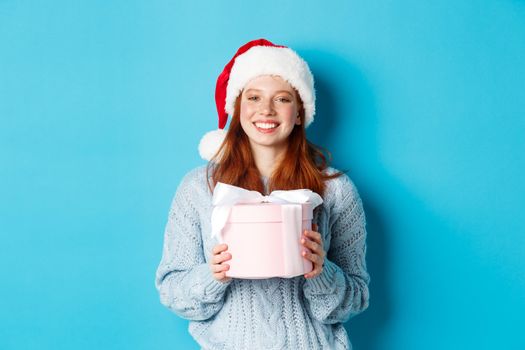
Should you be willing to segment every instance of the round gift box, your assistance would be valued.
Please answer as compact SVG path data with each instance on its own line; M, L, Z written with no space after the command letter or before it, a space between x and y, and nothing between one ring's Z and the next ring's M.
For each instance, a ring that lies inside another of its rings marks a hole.
M283 277L288 278L304 274L312 270L312 263L301 255L301 251L309 250L300 244L302 233L305 229L311 229L311 223L313 215L313 209L310 203L300 204L302 208L300 229L295 230L296 232L285 232L283 222L282 206L288 204L260 203L258 204L239 204L232 207L228 220L222 231L222 241L228 245L228 252L232 254L232 259L227 262L231 267L226 273L228 277L251 279L259 279L275 277Z

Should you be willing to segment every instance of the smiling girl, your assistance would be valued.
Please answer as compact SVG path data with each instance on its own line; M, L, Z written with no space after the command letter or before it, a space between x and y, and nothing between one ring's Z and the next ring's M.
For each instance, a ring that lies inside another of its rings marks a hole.
M216 102L219 115L219 130L206 134L198 148L202 157L209 161L207 166L197 168L184 177L173 199L165 231L163 255L155 277L162 304L190 322L189 331L203 349L352 349L343 323L368 307L370 278L365 263L366 241L365 216L361 199L355 186L348 176L328 166L325 154L306 139L305 128L312 123L315 112L315 94L312 75L308 66L293 50L259 38L241 47L218 78L216 90ZM231 255L226 244L220 244L211 234L212 191L218 181L267 194L274 190L310 189L323 197L324 203L314 211L313 230L306 230L301 240L304 258L312 262L314 270L304 275L291 278L273 278L257 280L229 278L226 273ZM228 130L224 131L229 114L232 118Z

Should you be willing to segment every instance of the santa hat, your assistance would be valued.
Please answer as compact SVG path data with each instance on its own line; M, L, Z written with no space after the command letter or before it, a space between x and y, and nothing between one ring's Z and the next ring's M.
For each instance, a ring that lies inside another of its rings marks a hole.
M265 39L259 39L251 41L240 47L234 56L228 63L217 79L215 97L218 116L218 129L207 133L201 140L199 146L199 153L203 159L209 160L216 154L222 143L226 134L225 128L227 121L228 115L233 116L235 102L245 85L252 79L261 75L277 75L281 77L297 90L302 100L305 113L305 128L313 122L315 111L315 93L313 76L306 62L294 51L284 46L276 45Z

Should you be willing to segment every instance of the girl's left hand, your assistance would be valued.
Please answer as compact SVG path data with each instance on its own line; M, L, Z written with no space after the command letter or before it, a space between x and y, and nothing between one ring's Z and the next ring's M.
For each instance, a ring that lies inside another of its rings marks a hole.
M303 246L308 248L311 252L304 250L302 252L302 256L309 260L313 263L313 270L303 276L306 278L313 278L319 275L322 271L326 254L323 248L322 238L321 234L317 230L318 228L316 224L313 224L313 230L305 230L302 238L301 239L301 243Z

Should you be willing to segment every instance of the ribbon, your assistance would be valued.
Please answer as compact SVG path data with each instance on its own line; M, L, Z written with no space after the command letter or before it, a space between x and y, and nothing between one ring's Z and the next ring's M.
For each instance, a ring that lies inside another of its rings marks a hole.
M232 207L237 204L277 203L278 204L301 204L309 202L312 203L312 209L323 203L321 196L311 190L305 189L289 190L285 191L281 190L271 192L269 195L263 195L257 191L251 191L235 186L218 182L215 187L212 200L213 208L211 219L212 229L212 237L216 237L220 238L221 233L228 219Z

